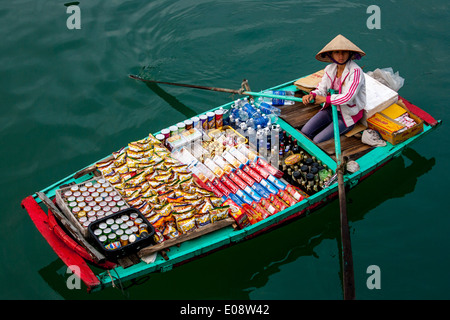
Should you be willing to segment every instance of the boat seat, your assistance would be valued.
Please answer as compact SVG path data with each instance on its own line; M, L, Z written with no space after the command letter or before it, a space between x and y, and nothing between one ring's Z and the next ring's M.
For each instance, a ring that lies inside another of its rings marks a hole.
M321 107L319 104L310 104L306 105L300 102L296 102L293 104L279 107L281 111L280 119L281 118L307 138L307 137L300 132L301 128L305 125L307 121L319 111ZM341 151L343 156L347 156L350 160L355 160L370 151L373 147L370 146L361 142L361 134L355 134L349 137L341 134ZM315 144L320 148L334 160L336 161L335 154L335 148L334 139L330 139L330 140ZM301 91L297 91L295 96L301 97L305 94Z

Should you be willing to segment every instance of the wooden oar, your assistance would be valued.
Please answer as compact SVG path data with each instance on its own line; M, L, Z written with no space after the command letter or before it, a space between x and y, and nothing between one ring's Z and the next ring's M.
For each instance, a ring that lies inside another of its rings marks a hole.
M338 189L340 208L340 220L341 232L342 258L343 282L344 300L351 300L355 299L354 275L351 242L347 216L345 187L344 180L344 164L342 160L340 141L340 133L339 129L337 107L332 104L332 110L335 146L335 151L337 162Z
M230 93L243 95L254 96L258 96L286 100L294 101L298 102L302 102L302 98L291 96L286 96L276 95L260 92L246 91L242 89L238 90L223 88L212 87L195 85L178 83L167 82L147 79L134 75L129 75L130 78L141 81L146 82L162 84L177 86L193 88L198 89L208 90L212 91Z

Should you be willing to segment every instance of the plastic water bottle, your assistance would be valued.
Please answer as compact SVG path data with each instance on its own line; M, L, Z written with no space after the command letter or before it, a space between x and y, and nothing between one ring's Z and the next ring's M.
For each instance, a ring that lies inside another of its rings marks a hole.
M254 128L250 126L247 131L248 133L248 141L250 148L254 149L252 150L257 150L257 143L256 132Z
M263 101L270 103L271 103L272 106L276 106L291 105L295 103L294 101L281 99L271 98L266 99ZM271 94L281 96L294 96L295 94L295 92L291 91L266 91L262 93L269 94Z
M275 168L279 168L279 125L272 125L271 136L271 165L275 167Z
M221 108L219 109L223 111L223 126L228 126L229 124L229 117L231 112L231 108L229 109L224 109L223 107L219 107Z
M250 117L254 115L257 111L257 109L249 103L246 103L242 108L249 116Z
M244 122L248 120L249 118L249 114L243 110L242 106L240 109L239 107L238 116L240 121Z
M281 114L281 110L278 108L267 103L263 101L260 101L259 106L259 111L260 109L263 114L270 114L272 113L278 116Z

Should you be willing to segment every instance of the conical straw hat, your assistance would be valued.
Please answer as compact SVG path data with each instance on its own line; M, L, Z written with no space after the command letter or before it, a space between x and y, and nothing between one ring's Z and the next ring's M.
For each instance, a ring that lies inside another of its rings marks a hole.
M333 62L326 53L339 50L343 50L350 51L358 53L360 57L365 56L365 54L362 50L349 40L340 34L331 41L316 55L316 59L320 61L327 62ZM358 55L353 55L352 59L356 59Z

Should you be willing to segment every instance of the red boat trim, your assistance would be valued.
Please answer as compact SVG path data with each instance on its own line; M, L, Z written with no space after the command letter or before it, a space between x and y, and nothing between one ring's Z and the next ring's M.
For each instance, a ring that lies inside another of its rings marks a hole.
M438 121L435 119L429 114L420 108L410 102L402 97L399 96L398 98L403 101L405 105L410 111L423 120L428 124L431 126L434 126L438 124Z
M95 287L102 284L89 267L81 256L69 248L53 231L49 224L48 217L32 196L29 196L22 200L21 204L23 208L27 210L28 214L38 230L61 260L80 278L87 287L87 292L91 291Z

